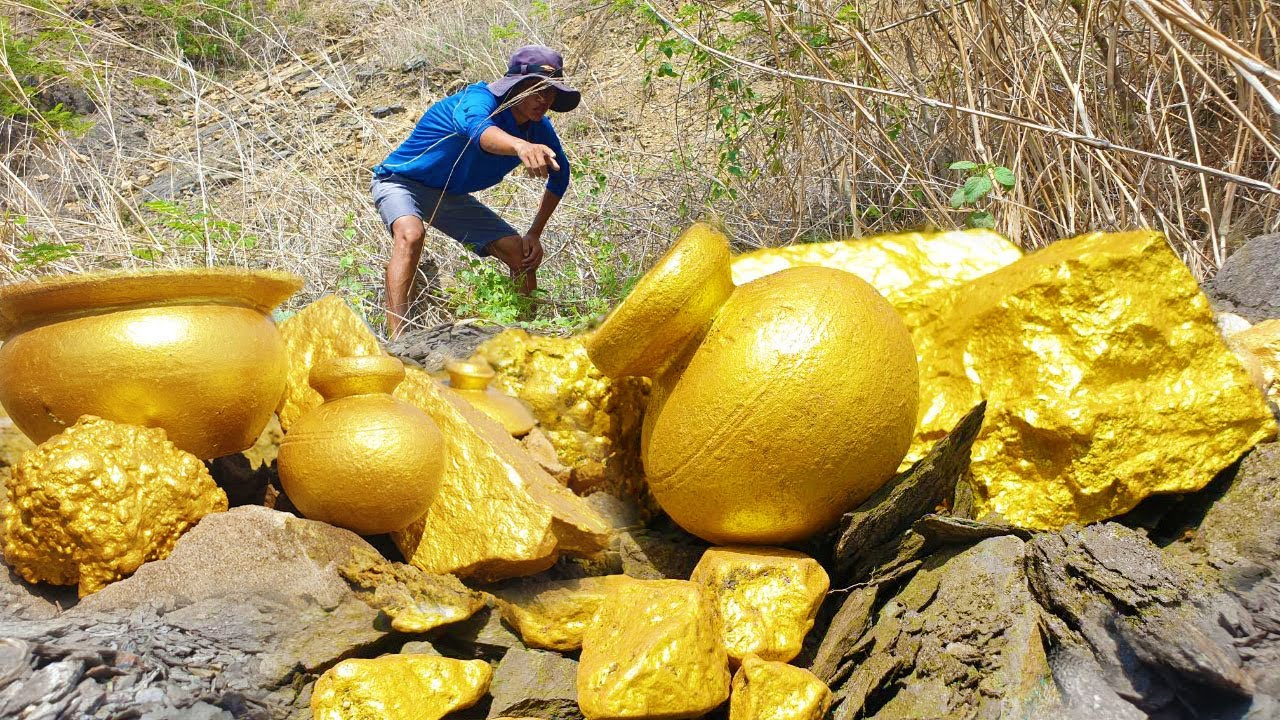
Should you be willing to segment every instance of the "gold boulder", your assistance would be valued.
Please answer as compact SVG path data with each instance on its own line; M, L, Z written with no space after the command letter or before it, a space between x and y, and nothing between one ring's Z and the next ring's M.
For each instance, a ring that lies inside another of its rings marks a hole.
M749 655L733 677L729 713L729 720L822 720L832 702L834 696L825 683L808 670L791 666L781 662L763 660Z
M644 375L653 378L653 389L645 419L642 451L648 484L659 504L682 528L714 543L780 544L800 540L832 527L841 515L868 497L892 475L910 445L919 395L915 352L907 328L891 306L870 285L848 272L820 267L793 267L733 288L727 237L703 223L692 226L610 315L587 344L591 360L609 376Z
M920 455L983 398L987 400L986 420L973 446L970 470L977 515L994 512L1020 527L1051 530L1073 523L1092 523L1124 513L1152 494L1197 491L1250 447L1274 435L1277 427L1258 389L1219 336L1209 304L1191 274L1156 231L1094 233L1055 243L1010 265L958 287L937 302L936 320L913 331L921 365L922 405L914 455Z
M607 595L621 584L631 580L627 576L610 575L541 583L498 590L494 590L503 619L517 631L527 646L565 652L581 650L584 632Z
M706 551L692 573L691 580L701 585L715 607L729 657L738 663L749 655L756 655L763 659L786 662L797 656L829 588L829 576L817 561L802 553L778 548L740 547L711 548Z
M1280 403L1280 319L1270 319L1228 336L1227 343L1249 370L1257 386L1264 391L1271 401Z
M492 676L492 667L483 660L460 660L430 655L404 654L383 656L375 659L350 659L342 661L327 671L316 681L311 698L312 717L316 720L438 720L450 713L473 706L487 693Z
M401 530L426 513L437 493L444 465L445 442L439 429L421 410L390 395L404 377L404 365L386 354L329 359L315 366L310 375L310 383L326 401L297 419L281 442L277 461L281 483L288 497L305 516L366 535L380 534Z
M730 678L728 662L712 606L698 584L679 580L625 581L607 595L584 635L577 677L578 703L587 720L620 720L626 718L694 718L713 710L728 698Z
M250 448L273 414L284 386L285 359L281 339L268 313L301 286L300 279L288 273L209 268L197 269L91 273L0 287L0 401L18 427L39 444L87 414L122 423L163 428L174 445L205 460Z
M227 510L227 499L198 458L175 447L160 429L125 425L89 416L25 454L7 483L7 507L4 517L4 558L25 581L77 586L82 598L136 571L144 562L166 558L181 535L207 514Z

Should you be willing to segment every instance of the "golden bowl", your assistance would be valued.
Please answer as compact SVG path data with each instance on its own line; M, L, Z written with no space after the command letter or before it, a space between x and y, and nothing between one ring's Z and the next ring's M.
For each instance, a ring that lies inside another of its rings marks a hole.
M122 423L163 428L175 446L206 460L250 448L271 417L284 389L286 362L282 341L268 313L302 286L300 278L285 272L206 268L94 273L52 278L0 287L0 401L19 429L39 444L89 414Z

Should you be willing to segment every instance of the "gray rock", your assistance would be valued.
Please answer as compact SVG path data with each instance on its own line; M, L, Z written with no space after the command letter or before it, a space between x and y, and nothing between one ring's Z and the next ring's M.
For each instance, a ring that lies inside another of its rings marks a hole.
M503 328L497 325L483 324L472 321L463 321L455 323L447 323L416 331L407 332L387 346L387 352L404 360L410 360L428 371L439 371L448 360L469 358L479 345L500 332Z
M486 607L465 621L443 627L431 636L431 644L447 656L492 660L497 660L504 656L509 650L526 648L520 637L502 622L500 613L494 607Z
M1280 318L1280 233L1252 238L1228 257L1214 278L1206 284L1205 290L1215 308L1221 312L1232 312L1242 316L1254 323L1270 318Z
M372 116L376 118L385 118L395 114L403 113L405 110L405 106L396 104L376 107L371 112Z
M0 618L25 619L34 620L52 618L63 609L75 605L78 600L75 586L62 587L45 584L30 584L21 579L10 567L0 564Z
M618 531L611 545L611 550L616 549L620 557L623 573L631 577L641 579L688 579L709 544L676 528L666 530L651 530L647 529Z
M582 720L582 715L577 703L576 683L577 661L555 653L535 650L512 649L503 658L495 670L490 689L492 700L488 717L520 717L543 718L547 720Z

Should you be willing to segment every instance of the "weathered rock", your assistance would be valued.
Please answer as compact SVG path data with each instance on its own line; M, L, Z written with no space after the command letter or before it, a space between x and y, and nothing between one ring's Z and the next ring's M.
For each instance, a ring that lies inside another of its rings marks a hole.
M54 617L64 608L72 606L77 602L78 594L74 588L41 584L33 585L25 582L7 566L0 566L0 618L37 620Z
M80 596L88 595L129 574L145 562L166 557L181 534L207 514L227 510L226 496L215 484L200 460L169 443L163 429L132 426L84 415L77 423L24 455L8 481L3 543L5 560L27 581L79 586Z
M747 656L732 680L729 720L822 720L832 703L832 694L828 687L811 672L776 661L765 661L753 656Z
M629 578L619 575L611 575L516 586L494 591L504 620L518 631L527 646L567 652L581 649L584 632L607 595L622 583L628 582Z
M1039 632L1039 611L1027 589L1022 567L1024 542L1013 536L989 538L966 550L949 550L931 556L903 589L881 607L872 626L840 661L838 675L849 675L835 691L835 720L859 717L1018 717L1057 702Z
M467 620L441 628L432 637L433 644L445 651L447 655L497 661L512 649L526 649L522 639L502 622L501 614L495 607L491 606L482 609Z
M623 573L633 578L654 580L661 579L688 579L709 544L673 526L666 529L648 529L626 530L615 534L615 546L620 555Z
M1236 313L1255 323L1270 318L1280 318L1280 265L1276 261L1280 254L1280 233L1254 237L1229 256L1216 275L1206 286L1206 291L1218 309Z
M716 609L716 616L730 661L740 662L752 654L763 660L788 662L797 656L829 588L829 576L813 558L798 552L777 548L731 546L708 549L691 575L691 581L701 585Z
M427 655L390 655L372 659L346 660L327 671L317 682L311 700L314 720L437 720L454 711L470 707L480 700L487 691L493 672L488 663L478 660L466 661Z
M953 290L948 300L935 303L936 320L916 327L913 336L921 361L922 408L916 448L938 437L982 397L988 404L985 421L974 443L970 467L977 518L991 511L1021 527L1044 529L1100 520L1126 512L1148 495L1198 490L1251 446L1275 435L1276 422L1242 366L1221 341L1205 296L1158 232L1092 234L1058 242Z
M419 330L409 330L387 346L387 352L404 360L413 362L428 372L440 371L448 361L466 359L472 356L481 344L503 331L502 326L482 323L474 320L465 320L460 322L443 324Z
M493 700L487 717L494 718L505 716L540 718L547 720L582 720L583 716L577 705L576 677L578 662L555 653L532 650L513 649L506 654L495 670L490 690Z
M842 581L863 576L874 566L869 563L864 551L884 544L901 534L918 518L950 500L956 492L957 483L964 475L970 462L970 448L982 425L986 406L985 402L980 402L967 413L946 436L934 444L925 457L907 470L897 475L857 508L842 518L833 555L836 577Z
M407 633L424 633L437 627L465 620L486 605L482 595L467 588L453 576L428 574L411 565L390 562L374 551L356 547L350 560L339 566L339 572L354 587L358 589L365 602L381 610L390 618L392 630Z
M578 702L584 716L590 720L621 718L683 718L700 716L728 699L730 680L727 657L711 605L697 584L675 579L625 583L608 596L585 633L577 680Z

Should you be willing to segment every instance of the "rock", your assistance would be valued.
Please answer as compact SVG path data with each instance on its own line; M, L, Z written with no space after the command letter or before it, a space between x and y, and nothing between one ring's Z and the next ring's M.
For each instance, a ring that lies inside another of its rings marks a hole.
M696 717L712 710L728 699L730 679L727 657L711 605L697 584L676 579L626 583L608 596L585 633L577 679L578 703L587 720L657 717Z
M822 720L832 703L832 693L826 685L809 671L788 665L784 662L766 661L748 655L733 678L729 712L729 720Z
M1024 542L1014 536L989 538L965 550L950 549L931 556L909 582L880 608L872 626L847 652L839 664L847 678L836 689L833 717L838 720L867 716L888 717L1018 717L1032 714L1057 702L1039 632L1039 610L1029 592L1022 568Z
M836 577L842 581L863 576L870 568L863 555L865 550L879 546L898 536L918 518L950 500L955 493L957 484L968 468L972 443L982 425L986 406L985 402L981 402L966 414L946 436L933 445L927 456L906 471L898 474L857 508L842 518L833 555Z
M673 526L667 529L622 530L614 535L614 543L621 559L623 572L632 578L653 580L662 579L688 579L707 548L709 544Z
M391 655L372 659L348 659L325 672L317 682L311 700L314 720L352 720L358 718L378 718L382 720L437 720L452 712L470 707L478 702L488 690L493 671L487 662L476 660L466 661L427 655Z
M491 605L479 611L468 620L441 628L433 637L433 644L446 651L448 655L497 661L512 649L526 649L520 637L502 622L501 613Z
M404 73L414 72L426 69L432 65L430 58L424 53L418 53L400 65L400 71Z
M629 579L621 574L523 585L494 591L504 620L518 631L524 643L531 647L567 652L581 650L584 631L607 595Z
M490 690L493 698L488 717L493 718L504 716L539 718L547 720L582 720L583 716L577 705L576 677L578 662L555 653L532 650L513 649L506 654L496 668Z
M569 485L571 472L569 468L561 464L558 457L554 446L546 435L541 429L534 427L520 439L521 446L545 471L563 485Z
M801 553L777 548L731 546L708 549L689 578L702 587L716 609L716 615L728 655L733 662L741 662L751 654L764 660L788 662L798 655L829 588L829 576L815 560Z
M956 288L934 303L935 320L916 326L913 335L920 359L922 397L926 399L917 433L917 449L941 435L983 397L988 404L983 426L974 442L970 470L976 518L994 512L1010 524L1033 529L1053 529L1105 519L1125 512L1150 495L1198 490L1252 446L1275 435L1276 422L1243 368L1221 340L1205 296L1159 232L1137 231L1128 233L1092 234L1057 242L1016 262Z
M227 510L227 500L198 458L173 446L162 429L125 425L87 415L24 456L7 483L7 509L4 515L4 556L8 564L28 582L46 581L58 585L77 584L82 598L133 572L146 561L165 558L181 535L207 514Z
M1255 323L1269 318L1280 318L1280 267L1275 260L1280 254L1280 233L1254 237L1229 256L1216 275L1206 286L1206 291L1218 309L1238 314Z
M836 684L847 677L852 668L843 661L853 654L855 645L871 626L881 588L881 584L869 584L850 589L849 594L840 605L827 628L820 644L809 667L816 677L828 684Z
M1005 535L1013 535L1025 540L1031 539L1034 533L1006 524L980 522L963 518L930 513L922 517L912 525L912 531L923 538L925 548L929 551L950 544L970 544L987 538Z
M390 617L392 630L405 633L425 633L437 627L465 620L486 605L481 594L470 590L453 576L428 574L411 565L389 562L374 551L357 548L347 562L339 567L339 571L349 583L360 591L363 599Z
M0 617L21 620L34 620L47 619L55 616L64 608L72 606L77 602L78 595L74 588L48 585L44 584L32 585L25 582L7 566L1 566L0 571Z
M387 352L404 360L411 361L430 373L442 370L446 362L453 360L464 360L472 356L482 343L504 330L501 326L481 323L473 320L467 320L454 323L447 323L423 329L406 332L387 346Z
M391 105L378 106L371 110L371 115L375 118L385 118L395 114L403 113L405 109L404 105L395 104Z

